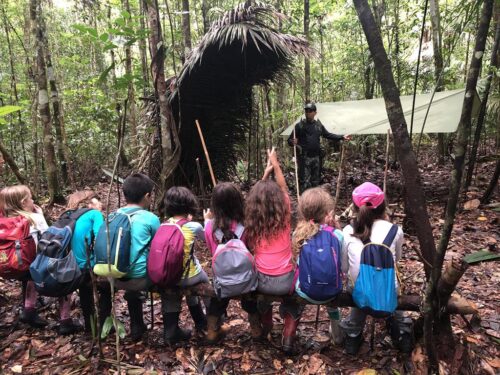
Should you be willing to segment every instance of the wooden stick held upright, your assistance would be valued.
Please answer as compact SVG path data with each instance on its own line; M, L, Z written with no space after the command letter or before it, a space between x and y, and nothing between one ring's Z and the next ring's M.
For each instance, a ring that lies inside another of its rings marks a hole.
M298 145L294 144L294 156L295 174L297 197L298 200L300 196L299 181L298 171L297 152L297 146ZM295 141L296 139L296 131L294 126L293 133L293 137Z
M199 134L202 145L207 161L212 181L214 187L215 187L217 183L216 182L215 176L213 171L209 155L206 146L204 138L202 132L201 127L198 120L195 120L195 121Z
M390 129L388 129L387 132L386 149L386 153L385 158L386 158L384 175L383 186L383 191L385 195L386 193L387 176L388 172L389 159L390 139Z
M335 197L333 209L333 213L335 214L335 212L340 193L340 188L344 173L343 168L344 170L345 152L345 144L343 143L341 147L341 157L339 169L339 172L337 180Z

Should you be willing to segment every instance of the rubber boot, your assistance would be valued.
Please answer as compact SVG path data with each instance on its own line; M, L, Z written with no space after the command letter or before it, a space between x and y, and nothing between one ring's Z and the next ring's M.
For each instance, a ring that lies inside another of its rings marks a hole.
M414 347L413 336L411 326L411 319L407 318L410 322L406 324L402 324L394 319L387 319L386 324L387 324L387 328L390 333L394 347L398 349L403 353L407 354L412 352Z
M131 298L127 300L128 304L128 308L130 317L130 337L132 341L136 342L141 340L144 334L147 330L146 326L143 319L143 305L141 300L137 298Z
M363 337L362 332L355 336L346 335L345 339L344 346L346 353L352 355L356 355L358 352L363 342Z
M266 337L264 336L263 335L263 330L261 321L261 317L259 313L251 313L253 314L248 314L248 318L250 325L251 335L252 339L262 339Z
M282 350L287 354L291 354L293 351L293 346L295 339L296 335L296 331L300 318L294 319L291 314L286 313L284 316L284 327L282 337Z
M178 325L180 312L170 312L166 313L163 313L164 333L164 341L166 345L172 345L176 344L180 342L189 340L191 336L191 330L183 329Z
M191 316L195 324L196 333L201 336L205 335L205 334L207 330L207 318L204 312L200 301L197 305L189 306L188 306L190 313Z
M89 280L85 280L79 289L80 305L82 310L82 314L84 319L84 329L86 333L92 333L92 317L95 313L92 287L89 275L86 276Z
M267 338L268 334L272 331L273 327L273 314L272 307L265 312L260 314L260 319L262 327L262 332L261 336L264 338Z
M76 323L70 318L68 319L61 320L59 325L57 329L58 334L61 335L67 335L76 333L81 331L83 328L80 324Z
M207 315L207 332L206 339L207 343L211 345L219 343L223 339L227 333L227 329L221 325L221 321L220 317L213 315Z
M29 325L34 328L43 328L48 325L47 321L39 317L37 311L33 308L24 308L22 314L21 312L20 321Z
M109 316L111 316L112 305L111 298L111 292L109 288L107 289L100 289L99 292L100 293L99 300L99 321L101 329L102 330L104 323Z

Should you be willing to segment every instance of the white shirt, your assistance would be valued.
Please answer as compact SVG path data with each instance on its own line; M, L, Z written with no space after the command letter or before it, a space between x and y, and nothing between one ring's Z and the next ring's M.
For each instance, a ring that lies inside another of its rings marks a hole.
M354 230L350 224L343 229L344 239L341 263L343 272L348 274L349 278L348 290L353 288L359 273L361 253L364 246L362 241L359 238L352 236ZM391 222L384 220L376 220L372 225L370 241L374 243L382 243L393 225ZM398 227L398 230L390 248L396 262L401 258L402 246L404 239L404 234L401 227Z

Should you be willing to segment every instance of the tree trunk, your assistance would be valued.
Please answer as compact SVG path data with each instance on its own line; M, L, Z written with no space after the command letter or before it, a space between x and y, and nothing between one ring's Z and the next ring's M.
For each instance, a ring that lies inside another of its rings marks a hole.
M36 46L36 79L38 87L38 97L39 113L43 126L43 141L49 193L50 203L62 200L57 174L56 156L52 134L52 127L47 84L47 77L44 53L44 38L43 31L40 20L41 14L41 7L38 0L30 0L30 14Z
M156 94L159 101L160 113L161 142L162 154L161 188L165 190L167 180L179 164L181 147L179 142L176 124L174 122L170 106L167 99L167 85L164 72L165 50L158 9L158 0L154 0L149 3L145 3L145 7L150 30L149 45L152 63L151 65L153 81ZM158 199L162 199L161 194L157 194Z
M56 132L57 157L58 156L61 166L61 173L63 181L66 185L70 181L72 186L75 187L71 166L69 160L69 153L64 128L62 112L62 106L57 87L57 84L54 69L52 63L51 55L47 35L46 37L45 23L43 19L40 20L44 39L44 47L48 79L50 87L50 100L52 104L53 114L52 122Z
M132 53L130 45L125 45L125 71L127 76L129 80L128 85L128 117L128 122L130 125L130 132L132 152L131 155L132 159L135 154L137 149L137 124L136 111L135 94L133 78L132 61ZM129 15L126 19L126 25L129 26L131 19L131 10L129 0L123 0L122 5Z
M498 183L498 181L500 177L500 159L498 159L496 163L496 165L494 173L490 182L487 189L481 199L481 203L483 204L487 204L491 198L492 195L494 190Z
M310 60L308 57L304 57L304 98L306 102L311 100L311 94L310 65ZM309 11L309 0L304 0L304 37L309 41L309 27L310 21L309 16L310 18Z
M192 47L191 42L190 16L190 11L189 0L182 0L182 21L183 41L183 45L182 62L184 63Z
M150 85L149 78L148 65L147 56L146 41L142 37L139 41L139 49L141 61L141 68L143 80L143 95L145 98L148 94L148 89ZM140 10L140 27L141 31L145 31L145 19L144 0L139 0Z
M209 7L208 0L202 0L201 6L203 23L203 30L205 35L208 32L210 25L208 18L208 13Z
M439 0L430 0L430 11L432 31L432 36L434 56L434 70L436 89L436 93L444 90L443 64L442 45L442 33L440 23L440 19ZM438 162L441 166L444 162L444 136L442 133L438 133L438 143L437 148L438 158Z
M389 61L375 20L366 0L355 0L354 3L361 23L366 36L373 59L378 78L384 97L389 120L394 137L394 144L402 169L408 205L407 209L415 224L417 234L423 256L428 264L425 264L426 274L429 275L430 269L435 251L435 246L427 211L425 196L420 181L420 175L415 157L409 139L408 131L402 108L398 90L396 86Z
M20 184L26 184L27 180L24 176L20 171L15 161L6 148L3 144L1 140L0 141L0 153L3 157L4 160L10 168L16 177Z
M493 0L485 0L476 39L476 44L471 59L461 116L458 128L454 152L455 156L454 167L450 181L450 190L445 213L445 220L435 257L430 281L427 287L424 307L425 319L424 327L427 347L431 368L436 371L438 364L438 359L433 349L432 335L433 324L437 322L441 311L439 307L446 305L447 301L439 299L438 287L441 276L443 262L450 238L458 205L466 152L468 144L468 136L470 132L472 120L472 108L475 95L477 82L481 67L490 21L492 16Z
M471 184L477 156L478 148L487 110L487 105L492 81L494 73L498 68L498 55L500 39L500 20L496 27L495 37L490 60L490 64L487 75L484 90L484 94L481 103L479 114L476 123L474 138L469 160L466 180L464 186L464 191L467 191Z

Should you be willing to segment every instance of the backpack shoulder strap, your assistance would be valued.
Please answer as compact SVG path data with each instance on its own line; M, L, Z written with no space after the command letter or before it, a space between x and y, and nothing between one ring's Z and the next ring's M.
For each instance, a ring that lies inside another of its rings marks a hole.
M241 239L243 235L245 228L242 224L238 223L235 229L234 233L237 238L237 239Z
M393 224L391 228L383 242L384 245L388 247L390 247L397 233L399 228L398 225L394 224Z

